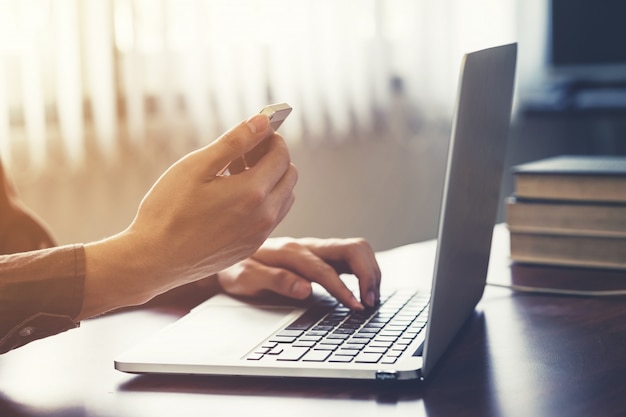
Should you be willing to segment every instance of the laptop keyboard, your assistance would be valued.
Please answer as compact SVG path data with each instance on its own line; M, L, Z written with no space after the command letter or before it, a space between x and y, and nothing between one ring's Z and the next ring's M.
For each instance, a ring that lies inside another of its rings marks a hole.
M383 298L378 306L364 311L353 311L329 298L313 306L291 324L268 339L245 357L251 361L285 361L393 364L424 329L428 316L429 292L398 291Z

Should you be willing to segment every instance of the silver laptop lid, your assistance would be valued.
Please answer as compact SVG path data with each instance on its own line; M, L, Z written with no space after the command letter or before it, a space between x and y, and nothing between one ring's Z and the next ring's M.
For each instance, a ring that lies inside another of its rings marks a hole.
M483 293L487 272L493 229L496 219L499 202L501 181L510 123L517 51L517 44L508 44L471 53L465 55L461 65L458 93L449 146L438 232L438 246L432 287L430 315L424 348L424 365L422 371L424 377L428 375L462 325L473 311Z

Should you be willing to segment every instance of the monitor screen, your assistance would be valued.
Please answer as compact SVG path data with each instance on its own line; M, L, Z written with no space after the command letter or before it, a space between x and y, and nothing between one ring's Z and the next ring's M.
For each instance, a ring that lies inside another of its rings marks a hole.
M549 54L550 65L555 69L564 68L593 69L600 72L604 67L619 67L626 68L626 0L551 0L550 32L551 38Z

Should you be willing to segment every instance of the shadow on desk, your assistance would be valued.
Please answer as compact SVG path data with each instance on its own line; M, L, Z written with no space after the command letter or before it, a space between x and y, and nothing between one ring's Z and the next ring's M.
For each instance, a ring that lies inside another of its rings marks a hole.
M180 375L181 376L143 375L137 377L120 387L121 391L175 392L179 393L212 394L240 396L250 395L272 397L302 397L312 399L355 399L370 400L382 403L397 403L401 401L420 399L423 388L422 382L398 382L382 383L374 381L351 381L327 379L290 379L286 378L202 376Z

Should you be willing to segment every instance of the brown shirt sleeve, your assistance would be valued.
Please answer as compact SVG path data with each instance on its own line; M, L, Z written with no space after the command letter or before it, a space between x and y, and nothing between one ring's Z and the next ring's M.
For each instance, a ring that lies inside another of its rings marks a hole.
M79 323L74 320L81 311L84 287L85 253L83 245L71 245L34 251L0 256L0 354L35 340L77 327Z
M0 161L0 354L25 344L31 341L55 334L79 326L75 319L82 309L85 271L85 251L83 245L77 245L54 247L54 241L44 224L22 204L3 170Z

